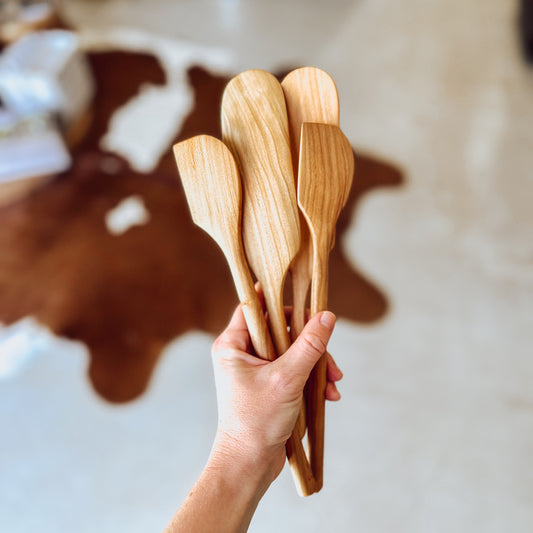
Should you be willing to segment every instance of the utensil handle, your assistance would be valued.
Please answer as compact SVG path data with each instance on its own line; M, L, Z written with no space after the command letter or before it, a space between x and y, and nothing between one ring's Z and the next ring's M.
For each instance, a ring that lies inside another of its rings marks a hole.
M292 343L294 342L302 331L306 322L306 307L307 295L310 284L310 274L306 265L302 261L297 263L292 271L293 305L291 317L291 325L290 330ZM305 402L303 399L301 411L296 425L300 439L304 437L307 425L306 418L306 411ZM308 257L305 257L305 261L307 262Z
M293 431L286 444L286 453L296 486L298 491L301 496L308 496L314 493L316 484L310 463L305 452L302 441L296 427Z
M301 420L296 423L291 435L286 444L286 448L287 456L295 481L298 490L301 495L306 496L310 495L315 492L315 481L313 477L312 469L307 457L301 440L302 436L301 432L302 422ZM278 291L269 284L264 284L263 289L273 338L277 354L283 354L289 349L291 342L287 327L282 297L283 280L277 285ZM303 425L305 425L305 408L302 401L302 407L299 417L304 419Z
M237 248L233 258L229 262L232 275L239 300L242 306L243 312L250 336L256 355L262 359L273 361L276 357L275 351L270 334L263 309L258 296L241 246Z
M315 484L315 493L322 488L323 480L324 444L325 422L325 395L327 380L327 356L325 352L313 368L308 382L307 407L308 441L310 461ZM318 243L314 237L313 242L313 271L311 291L310 308L312 317L319 312L327 309L329 245L326 239L323 243Z
M257 355L263 359L274 360L276 355L265 318L265 316L251 277L244 254L241 247L237 247L233 256L228 260L239 299L243 307L243 311L253 346ZM315 484L310 463L307 458L298 429L297 424L286 444L286 452L297 488L302 496L311 495L314 491ZM265 301L271 303L269 312L277 324L278 342L283 349L280 353L284 353L290 345L290 340L287 330L282 301L280 297L276 299L270 294L265 293ZM306 416L302 408L300 416Z
M306 220L300 212L300 248L290 267L293 295L290 334L293 343L305 327L306 320L306 312L307 296L311 281L312 243ZM304 436L307 428L305 399L304 398L296 426L301 440Z
M312 268L312 243L310 233L305 218L300 213L300 248L290 267L293 297L293 306L291 318L291 339L294 342L304 328L306 320L306 312L307 296L311 282Z

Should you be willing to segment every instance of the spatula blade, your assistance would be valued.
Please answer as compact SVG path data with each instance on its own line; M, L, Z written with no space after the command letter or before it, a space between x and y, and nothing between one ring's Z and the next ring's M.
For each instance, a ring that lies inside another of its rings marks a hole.
M304 123L302 126L300 152L298 186L298 203L308 222L312 232L327 232L330 242L334 235L335 224L342 209L347 202L353 178L354 166L353 152L349 141L338 127L333 125L316 123Z
M241 205L242 196L240 179L235 161L230 151L220 140L208 135L200 135L176 144L173 148L176 161L191 213L194 222L208 233L224 248L224 243L236 238L236 233L240 231Z

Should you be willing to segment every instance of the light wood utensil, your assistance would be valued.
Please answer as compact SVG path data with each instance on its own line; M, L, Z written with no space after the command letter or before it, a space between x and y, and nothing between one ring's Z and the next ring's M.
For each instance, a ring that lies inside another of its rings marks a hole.
M328 262L330 249L335 237L335 227L338 217L348 198L354 171L354 158L350 143L338 127L319 123L303 123L301 133L298 186L298 204L308 223L313 244L313 266L310 305L311 315L327 309L328 273ZM321 489L323 482L323 469L326 377L327 362L325 353L312 371L308 384L308 416L307 423L310 460L315 483L315 492Z
M236 164L230 151L222 142L212 136L200 135L174 145L174 154L186 195L193 221L210 235L218 244L224 253L230 268L256 354L263 359L272 360L276 357L262 308L256 292L243 250L241 235L241 210L242 198L241 183Z
M222 101L222 138L234 155L241 174L244 192L243 219L243 239L247 257L251 267L262 286L270 318L274 344L279 355L290 346L283 310L282 295L283 285L288 268L299 247L299 228L298 211L290 150L287 117L284 98L279 83L274 76L264 71L252 70L243 73L232 79L225 89Z
M285 77L281 83L286 102L289 124L292 157L295 178L297 174L299 156L301 127L304 122L312 122L339 125L339 102L337 90L333 79L323 70L313 67L303 67L292 71ZM312 269L312 244L307 223L300 211L300 248L290 267L293 298L293 308L291 318L291 337L294 342L305 326L306 318L307 297L311 281ZM298 429L301 438L305 435L306 427L306 416L300 416Z
M248 261L263 289L275 348L278 355L283 353L291 346L283 306L283 286L289 266L298 250L300 241L299 219L291 157L286 104L281 86L274 76L262 70L251 70L239 74L228 83L222 98L222 138L235 157L242 178L244 191L243 214L243 238ZM314 482L309 464L301 441L296 430L287 443L287 454L300 491L305 495L312 493Z
M304 122L308 122L339 125L339 102L337 90L334 81L325 71L314 67L304 67L292 71L284 78L281 84L284 92L288 115L292 157L295 168L294 172L296 177L299 157L301 127ZM293 308L291 326L291 334L293 342L301 332L305 324L305 315L307 296L311 280L312 260L312 245L307 224L302 215L300 219L301 242L298 254L291 265L291 275L293 290Z

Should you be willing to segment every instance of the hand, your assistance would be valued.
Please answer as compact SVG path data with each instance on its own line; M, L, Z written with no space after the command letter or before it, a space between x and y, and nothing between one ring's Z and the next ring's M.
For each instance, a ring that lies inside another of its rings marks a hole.
M210 462L242 459L244 464L254 464L255 468L264 467L267 485L274 480L282 470L285 458L285 444L295 425L302 401L304 386L314 365L325 351L335 323L335 316L328 311L320 313L311 318L300 335L287 352L271 363L252 355L250 338L240 305L236 310L227 328L215 341L212 352L216 384L219 415L218 429ZM326 398L332 401L340 400L340 396L335 384L343 375L330 355L328 359Z
M319 313L309 320L302 333L285 354L272 362L262 360L252 355L250 339L242 311L239 305L226 329L215 342L212 349L219 413L219 422L214 445L208 462L197 482L165 531L169 533L184 533L192 531L199 533L245 533L261 498L273 480L279 475L285 460L285 443L291 434L299 413L305 384L314 365L325 351L335 323L335 316L329 312ZM334 383L343 375L330 356L328 360L326 398L335 401L341 398Z

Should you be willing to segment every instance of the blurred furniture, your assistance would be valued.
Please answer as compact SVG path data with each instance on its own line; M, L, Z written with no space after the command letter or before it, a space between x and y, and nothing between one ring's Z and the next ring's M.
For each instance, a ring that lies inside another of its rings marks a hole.
M25 195L36 187L47 181L52 176L69 168L71 162L71 158L60 133L48 115L38 115L22 119L5 108L0 110L0 205L5 205Z
M87 130L90 119L90 107L94 92L92 77L84 55L80 51L77 37L73 32L62 30L48 30L25 35L7 47L0 57L0 97L2 104L0 108L0 205L13 201L53 175L64 171L69 168L71 161L67 146L76 144Z

